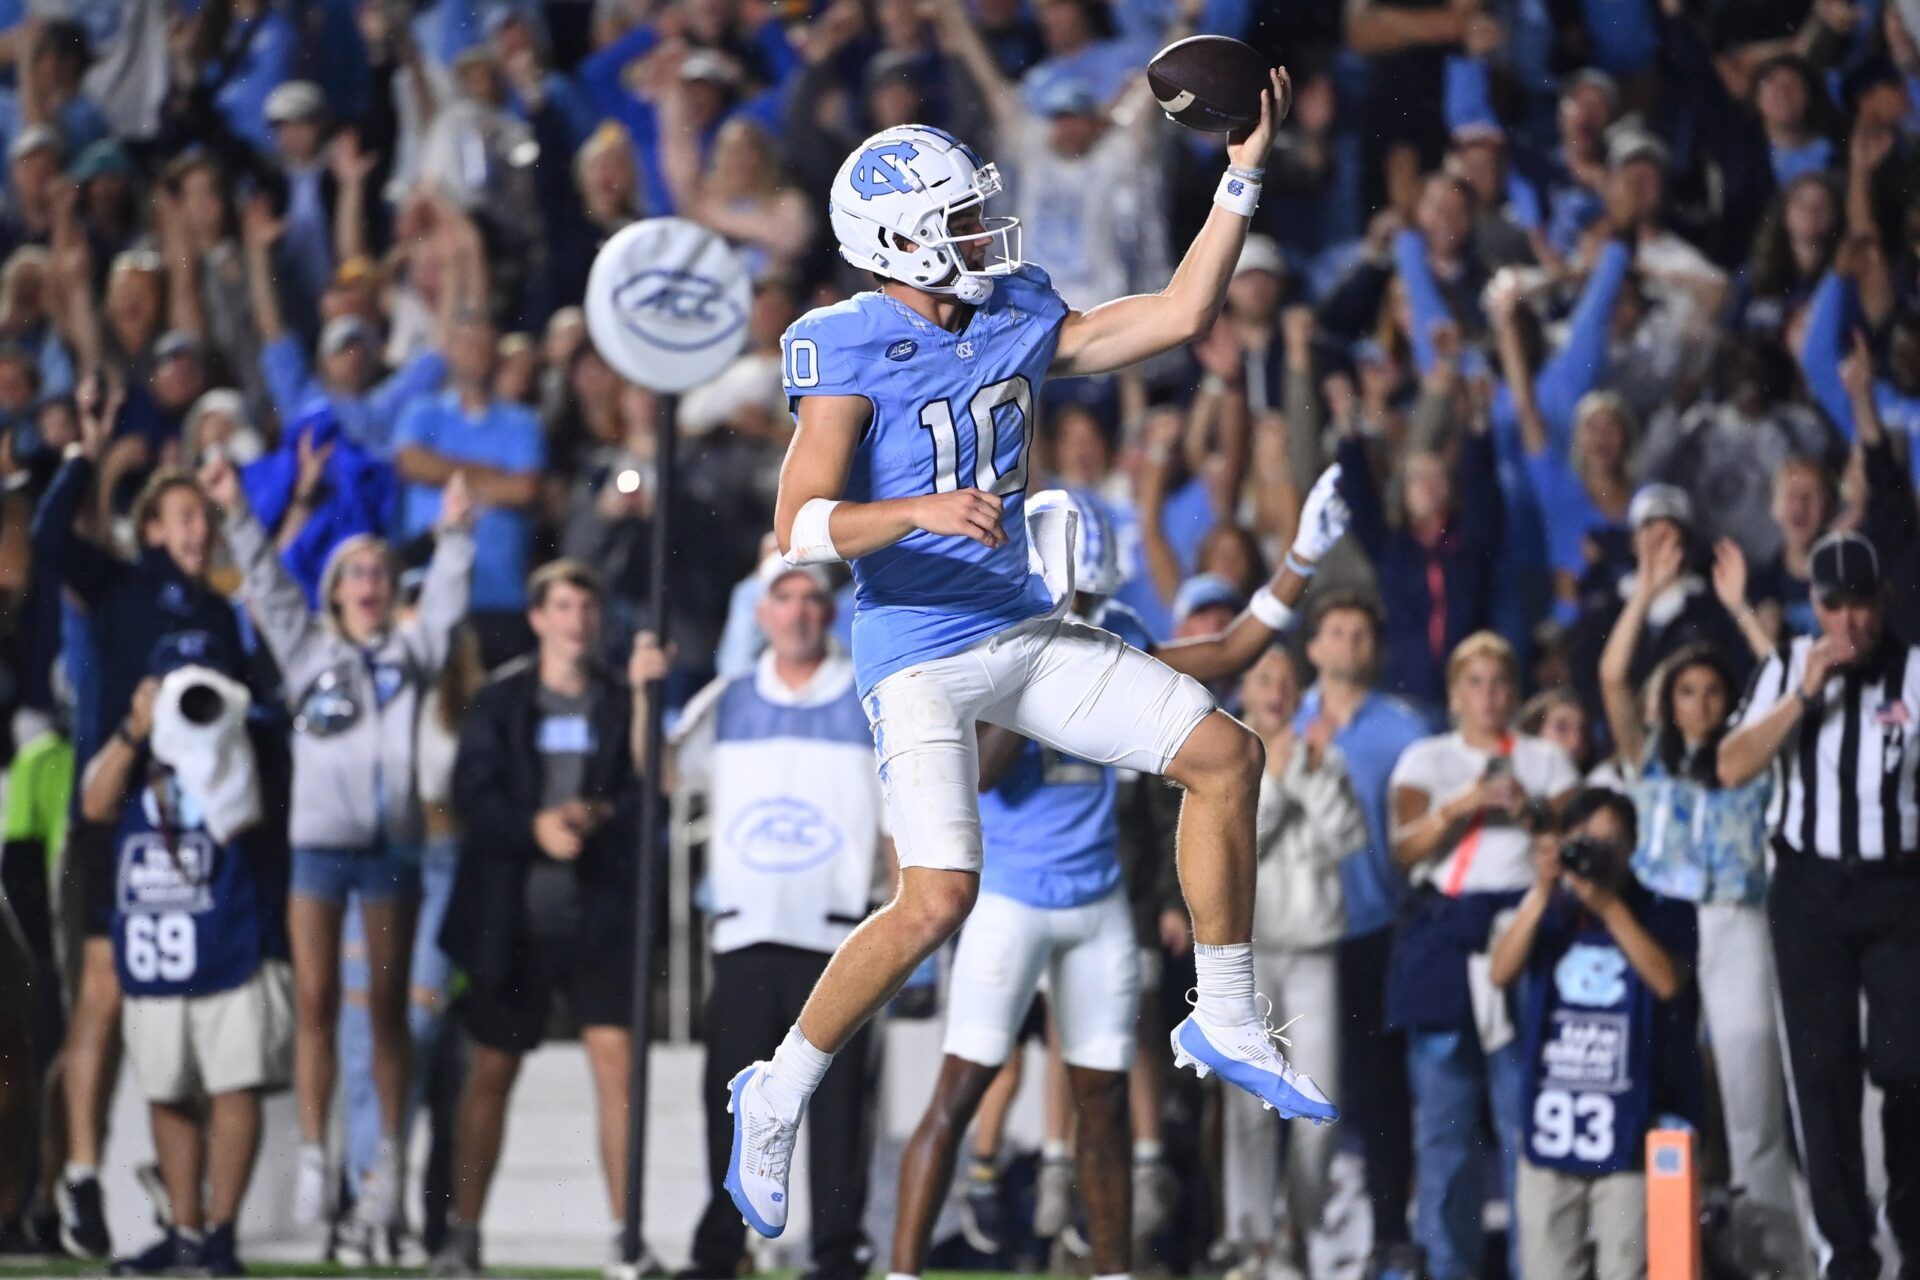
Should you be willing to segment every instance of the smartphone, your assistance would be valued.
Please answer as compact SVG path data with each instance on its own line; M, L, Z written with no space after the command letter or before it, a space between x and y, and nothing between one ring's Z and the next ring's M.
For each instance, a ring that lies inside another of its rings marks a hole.
M1504 755L1498 755L1489 759L1485 770L1484 777L1489 780L1511 776L1513 769L1512 757Z

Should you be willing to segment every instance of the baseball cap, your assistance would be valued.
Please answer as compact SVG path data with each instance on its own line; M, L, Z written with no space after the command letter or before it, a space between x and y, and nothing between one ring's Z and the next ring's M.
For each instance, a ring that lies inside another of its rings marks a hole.
M1646 524L1656 520L1669 520L1691 530L1693 523L1693 509L1689 495L1677 486L1663 483L1655 483L1644 486L1634 494L1629 506L1628 523L1635 532Z
M1464 120L1454 125L1450 134L1451 146L1463 147L1484 143L1504 146L1507 140L1506 131L1496 119L1482 117Z
M1285 275L1285 261L1279 246L1271 237L1256 233L1247 236L1233 272L1235 277L1250 271L1263 271L1278 277Z
M1619 85L1613 77L1601 69L1589 67L1575 72L1565 79L1561 87L1562 95L1584 87L1598 88L1607 97L1610 111L1619 101Z
M1810 551L1810 578L1813 597L1829 605L1839 600L1870 601L1879 594L1880 574L1877 554L1870 540L1853 531L1842 531L1829 534L1816 542Z
M736 88L741 78L739 69L729 57L710 49L696 48L687 53L681 64L679 74L681 80L686 82L705 81L726 88Z
M264 113L270 124L278 124L313 120L321 116L325 109L325 98L318 85L305 79L284 82L269 93L264 104Z
M831 596L833 590L831 580L824 566L816 564L789 565L782 555L775 551L761 560L756 572L756 577L763 589L770 589L776 582L790 574L800 574L808 577L822 594Z
M157 363L179 356L198 356L202 349L200 339L190 332L180 329L174 329L163 333L157 340L154 347L154 358Z
M69 168L68 177L76 183L83 184L96 178L106 176L117 176L131 180L138 176L138 171L125 149L116 139L99 139L83 149Z
M373 332L364 319L355 315L340 315L329 321L322 332L318 348L323 356L333 356L355 342L371 346L374 340Z
M1616 130L1608 137L1607 152L1608 167L1616 169L1634 160L1648 159L1664 170L1670 167L1670 152L1663 142L1651 133L1638 128Z
M1238 589L1218 574L1203 573L1191 577L1181 584L1173 600L1171 611L1176 626L1182 624L1193 614L1204 609L1226 606L1237 611L1245 606L1245 601Z
M918 55L896 50L877 53L866 69L864 80L865 89L869 92L893 80L901 80L911 84L916 82L915 72L922 61Z
M59 133L49 125L31 125L21 131L14 139L8 149L9 160L17 160L43 149L49 149L58 154L64 150Z
M1099 112L1099 100L1090 87L1082 81L1069 79L1057 82L1047 87L1040 96L1037 104L1041 115L1052 117L1064 114L1094 115Z

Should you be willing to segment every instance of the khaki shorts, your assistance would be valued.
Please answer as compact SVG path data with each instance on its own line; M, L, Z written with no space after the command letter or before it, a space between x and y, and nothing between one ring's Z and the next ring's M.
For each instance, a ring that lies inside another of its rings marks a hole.
M153 1103L178 1103L232 1092L283 1088L290 1081L293 1040L292 972L286 961L267 960L239 987L203 996L129 997L123 1003L122 1030L127 1055L144 1098Z

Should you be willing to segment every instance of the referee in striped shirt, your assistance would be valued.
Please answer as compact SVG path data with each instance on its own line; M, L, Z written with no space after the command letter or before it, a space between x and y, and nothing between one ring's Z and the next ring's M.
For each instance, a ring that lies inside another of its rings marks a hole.
M1888 1175L1886 1215L1910 1276L1920 1273L1920 790L1920 649L1901 644L1884 626L1878 558L1870 541L1847 531L1821 539L1811 552L1811 595L1820 633L1792 641L1762 667L1717 756L1722 783L1737 786L1774 767L1777 783L1769 815L1776 862L1769 903L1796 1113L1827 1280L1872 1280L1880 1275L1875 1212L1867 1191L1861 1128L1864 1071L1884 1090L1883 1124ZM1868 1005L1864 1047L1859 1012L1862 992Z

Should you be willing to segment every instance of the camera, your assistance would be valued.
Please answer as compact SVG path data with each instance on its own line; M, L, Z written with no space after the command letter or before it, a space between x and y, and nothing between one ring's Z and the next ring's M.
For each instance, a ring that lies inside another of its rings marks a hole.
M1608 842L1588 836L1574 836L1561 841L1559 848L1559 860L1563 870L1584 879L1595 880L1603 878L1611 867L1613 858L1613 848Z

